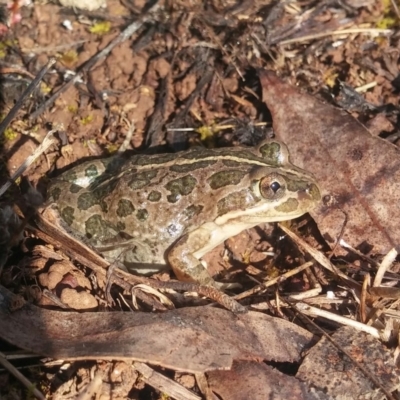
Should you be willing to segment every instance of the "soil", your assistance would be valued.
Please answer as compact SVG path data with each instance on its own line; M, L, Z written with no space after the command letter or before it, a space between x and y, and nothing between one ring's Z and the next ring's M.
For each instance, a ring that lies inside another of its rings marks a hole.
M129 150L176 151L195 145L213 147L256 144L261 138L271 135L271 117L261 98L261 90L257 75L258 68L275 70L281 77L324 100L337 104L371 127L372 131L395 142L399 139L397 118L399 101L398 36L379 35L375 28L390 28L395 33L399 19L389 3L369 0L280 2L261 0L162 1L151 7L142 0L108 0L106 9L90 11L39 1L8 12L9 28L4 25L0 41L0 70L2 85L2 116L6 115L38 72L55 56L56 61L32 95L26 99L4 134L2 145L3 177L12 176L44 139L50 129L57 129L59 140L25 171L24 175L41 193L48 179L85 159L108 156L123 146ZM15 290L25 290L35 284L40 288L54 289L61 280L50 283L57 271L63 281L74 278L81 287L92 287L86 277L70 266L58 265L49 271L48 255L32 256L34 246L46 244L30 235L23 246L12 251L0 282ZM224 257L226 247L221 245L205 258L215 274L234 266L226 276L231 278L247 269L247 274L258 278L275 273L268 269L272 264L264 254L272 245L275 232L252 230L227 243L231 257ZM57 398L78 393L81 382L88 382L93 364L76 363L67 378L55 366L33 371L29 376L45 394ZM162 398L161 394L137 381L129 387L124 387L112 398ZM6 398L23 398L25 391L7 372L0 372L0 396ZM134 21L138 21L139 29L90 66L91 60L117 38ZM21 203L24 199L17 184L4 198L4 204ZM84 299L71 299L70 307L80 304L101 306L92 294ZM178 381L196 391L196 383L190 375L182 375ZM37 269L24 277L20 270L33 258ZM280 255L287 268L298 255L291 250L291 256ZM120 367L120 363L98 362L98 368L110 369ZM297 285L296 290L308 286L307 282L292 281L288 285ZM49 304L35 292L35 302L42 305ZM78 79L64 91L66 83L78 74ZM156 278L167 281L171 275L166 273ZM0 349L10 351L10 347L2 342ZM347 29L346 33L338 34L339 29Z

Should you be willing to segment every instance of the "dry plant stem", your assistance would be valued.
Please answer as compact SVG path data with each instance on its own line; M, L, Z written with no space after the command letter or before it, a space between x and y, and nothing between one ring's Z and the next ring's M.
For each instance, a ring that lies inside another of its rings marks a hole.
M55 46L38 47L32 48L23 48L21 49L22 53L36 54L47 53L53 52L54 53L72 49L72 48L81 46L82 45L89 41L87 40L81 40L79 41L78 41L66 44Z
M25 70L20 69L11 67L4 67L0 68L0 74L17 74L25 76L33 80L35 80L35 76L29 72Z
M361 292L360 297L360 319L362 323L366 323L367 317L367 307L366 303L367 295L367 290L370 285L370 276L371 275L367 274L364 278Z
M378 330L375 328L349 318L343 317L325 310L311 306L305 303L297 303L294 307L299 311L304 314L309 315L313 317L321 317L341 324L346 326L350 326L360 331L362 331L372 335L374 337L380 339L381 337Z
M373 81L371 82L366 84L358 87L356 88L355 89L356 92L361 93L365 92L370 89L373 88L378 85L378 83L377 81Z
M396 0L391 0L391 3L394 10L396 14L398 19L400 19L400 13Z
M276 284L280 283L306 269L312 266L314 262L306 262L306 263L287 272L263 284L257 286L234 297L235 300L240 300L244 298L248 297L261 291Z
M315 297L319 295L321 293L322 289L320 285L319 285L315 288L311 289L304 292L295 294L292 294L288 297L292 300L296 300L298 301Z
M381 34L386 35L391 35L394 31L390 29L366 28L351 28L349 29L338 30L318 33L319 34L306 35L302 37L294 38L280 41L277 45L286 45L296 43L300 43L329 36L341 35L358 34L362 34L379 35Z
M34 161L49 148L52 144L57 143L57 139L53 136L56 131L57 130L53 130L48 132L48 133L40 145L34 152L31 156L29 156L26 160L0 189L0 198L4 194L6 190L10 187L12 183L16 181Z
M85 63L78 69L77 74L66 83L46 101L33 113L29 116L31 120L36 118L49 107L50 107L59 96L80 79L83 72L88 71L99 61L105 58L114 48L116 46L126 40L135 33L147 22L152 18L152 14L159 8L159 4L157 2L152 8L148 10L147 14L143 16L139 20L132 23L103 49Z
M46 65L40 70L36 77L25 90L13 107L4 119L0 124L0 136L2 135L6 128L21 108L25 99L29 97L33 92L39 84L43 77L54 64L55 64L56 60L51 58Z
M300 310L298 307L299 304L295 305L292 305L303 317L329 340L335 347L349 358L353 364L363 372L365 376L367 376L374 384L378 388L386 395L388 400L396 400L392 394L387 391L381 384L378 380L376 380L374 375L373 375L365 368L358 362L345 350L339 345L320 327L313 321L304 314L304 310Z
M344 248L347 250L349 250L363 259L369 262L372 266L377 267L379 267L379 265L376 261L360 252L352 247L342 239L340 239L339 244Z
M179 384L172 380L167 378L163 375L155 371L147 365L139 362L134 362L134 368L142 375L141 379L146 383L160 391L177 400L201 400L201 398Z
M300 238L286 227L283 224L279 223L279 227L297 244L307 251L315 260L325 268L336 275L341 278L348 283L353 287L360 289L360 284L356 281L350 278L333 265L321 252L314 249L306 242Z
M386 255L382 261L379 265L373 284L374 287L377 287L381 285L383 277L387 271L392 265L396 258L398 254L396 250L393 247Z
M7 370L26 387L36 398L41 400L45 400L45 396L37 389L36 389L34 384L31 382L23 375L9 362L5 358L3 353L0 353L0 364Z

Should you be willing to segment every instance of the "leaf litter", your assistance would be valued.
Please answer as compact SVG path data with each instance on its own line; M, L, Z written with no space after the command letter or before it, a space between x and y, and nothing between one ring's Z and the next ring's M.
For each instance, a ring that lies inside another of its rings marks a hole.
M233 399L251 393L253 398L341 398L343 361L358 393L353 396L381 395L383 389L390 399L397 397L396 365L398 326L398 260L392 256L382 259L393 248L398 249L398 139L398 10L389 2L360 1L284 2L256 1L158 2L150 3L107 1L107 9L75 11L52 4L15 5L12 17L21 12L19 29L4 29L3 107L5 116L28 82L53 57L61 54L59 61L9 125L2 153L10 177L46 135L50 126L57 127L63 145L46 153L25 175L41 192L44 176L53 177L81 159L109 155L121 147L154 151L179 150L191 145L223 146L242 144L253 145L272 132L289 145L293 162L316 174L324 190L325 202L310 217L305 217L291 227L305 239L290 239L275 227L260 227L229 240L229 253L221 245L205 257L211 271L243 284L243 289L229 294L253 311L239 315L206 306L207 300L198 295L179 292L185 289L203 294L199 288L170 281L170 274L160 274L155 282L130 279L114 271L107 273L100 261L83 258L74 243L68 251L30 226L20 246L11 248L3 241L1 285L2 339L43 356L70 360L82 384L50 386L48 381L61 379L61 370L48 361L44 364L48 375L29 375L56 398L75 395L92 383L88 371L93 367L100 380L96 392L126 398L132 389L149 393L139 375L154 388L152 394L170 393L173 398L189 398L186 390L218 393L219 397ZM339 352L329 357L336 380L330 381L323 362L330 350L323 338L302 363L302 353L322 334L307 322L306 314L333 335L335 342L347 349L348 338L339 333L344 330L360 341L350 355L356 360L362 359L379 380L369 380ZM8 211L11 203L26 211L19 185L8 191L2 207L3 239L14 235L18 219ZM141 362L149 362L159 379L171 370L196 374L186 389L171 380L150 379L151 373ZM388 380L377 373L375 364L384 359ZM123 370L127 386L112 378ZM103 361L123 359L130 368L124 370L121 362ZM310 365L314 380L304 371ZM382 353L368 354L372 346ZM149 285L145 292L134 285ZM84 368L78 359L90 360ZM209 383L206 390L200 376ZM354 329L369 331L368 336ZM239 382L233 389L232 378Z

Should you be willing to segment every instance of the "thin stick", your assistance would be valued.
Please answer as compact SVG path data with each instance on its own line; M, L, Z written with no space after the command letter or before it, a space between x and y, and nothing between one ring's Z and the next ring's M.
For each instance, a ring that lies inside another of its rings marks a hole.
M394 10L396 14L398 19L400 19L400 14L399 10L398 5L397 5L395 0L391 0L391 3Z
M351 28L349 29L337 30L333 31L323 32L317 34L307 35L301 37L283 40L277 44L282 45L286 45L296 43L301 43L306 42L311 40L323 38L328 36L345 35L362 33L374 35L385 34L383 35L388 35L394 32L393 30L389 29L367 28Z
M54 137L54 133L58 130L53 130L48 132L48 133L40 145L34 152L34 153L29 156L17 170L1 188L0 186L0 198L4 194L6 190L10 187L12 183L16 181L29 166L54 143L57 143L57 139Z
M4 354L0 352L0 364L6 369L17 379L38 399L43 400L45 400L45 396L36 388L35 389L35 385L31 382L23 375L5 358Z
M51 58L46 65L41 69L35 78L25 90L8 114L0 124L0 136L2 135L6 128L21 108L23 103L25 99L31 95L50 68L55 64L56 60Z
M280 283L306 269L310 267L315 263L312 262L306 262L306 263L287 272L279 276L249 290L241 293L241 294L234 296L234 299L238 301L263 290L278 283Z
M376 338L381 339L378 329L346 317L341 316L337 314L315 307L309 305L305 303L300 303L300 302L293 306L297 310L303 314L307 314L313 317L321 317L327 319L327 320L336 322L342 325L349 326L356 329L367 333L371 335ZM287 297L286 300L290 300Z

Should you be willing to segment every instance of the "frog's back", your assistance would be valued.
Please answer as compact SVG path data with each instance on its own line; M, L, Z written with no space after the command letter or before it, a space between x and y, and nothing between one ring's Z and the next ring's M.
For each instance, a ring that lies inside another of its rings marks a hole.
M119 157L87 162L74 168L54 181L50 190L50 196L57 203L61 218L79 235L84 237L96 247L119 249L109 255L109 259L117 257L127 248L136 247L130 254L130 262L163 263L165 251L184 235L208 223L226 226L215 242L220 241L232 233L259 223L293 218L304 213L319 200L319 191L311 176L290 164L287 157L283 159L270 157L261 157L255 154L252 149L242 148L205 149L199 148L179 153L156 155L135 155L129 158Z

